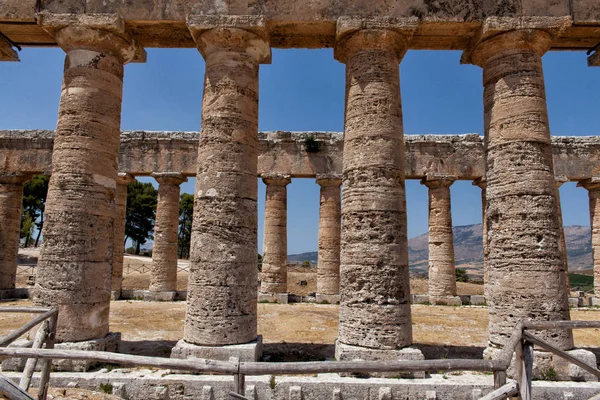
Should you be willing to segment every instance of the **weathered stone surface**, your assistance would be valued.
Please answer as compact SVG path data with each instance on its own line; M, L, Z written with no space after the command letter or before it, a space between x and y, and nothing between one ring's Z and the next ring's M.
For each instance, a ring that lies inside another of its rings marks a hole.
M60 310L57 333L57 342L72 342L102 338L107 336L114 244L115 198L123 74L123 65L132 53L123 50L130 45L118 19L68 16L65 21L56 16L41 17L42 24L55 38L67 53L52 164L52 174L49 185L43 230L44 242L37 268L34 301L35 305L58 306Z
M341 133L321 132L259 132L259 148L258 177L263 173L276 173L305 178L342 172L343 137ZM408 135L404 136L406 162L405 179L422 179L428 173L452 175L461 180L475 180L484 176L483 138L475 134L458 135ZM119 172L135 175L147 175L164 172L180 172L186 176L194 176L197 162L199 132L176 132L122 131L119 158ZM0 174L23 172L31 174L50 174L52 149L54 132L46 130L0 130ZM579 181L593 177L600 168L600 136L575 137L552 137L555 171L557 176L565 176L571 181ZM307 152L308 140L315 140L319 152Z
M367 347L371 349L397 349L411 344L412 340L406 226L406 204L404 184L404 148L399 79L399 64L406 47L406 36L391 29L357 30L339 38L335 50L336 58L346 64L346 102L343 171L340 301L338 346L345 345Z
M523 29L498 34L475 45L469 55L471 62L483 68L486 154L486 182L487 208L486 213L489 273L488 300L490 315L489 346L502 346L510 335L512 327L520 320L569 320L569 315L563 256L560 250L560 229L557 213L558 201L556 192L550 135L549 131L541 57L549 48L551 35L543 31L532 29ZM537 333L565 350L573 347L571 334L565 330L553 332L543 331Z
M152 175L159 184L158 193L158 198L155 221L154 238L154 242L152 256L152 265L149 290L153 292L174 292L177 288L177 258L178 242L179 208L180 184L188 180L180 174L176 173L160 173Z
M258 335L255 340L247 343L230 345L212 346L204 346L191 344L184 340L180 340L172 350L171 355L172 358L186 359L187 358L201 358L225 361L229 361L231 357L236 357L241 362L257 362L262 354L262 336Z
M577 186L582 186L588 190L589 201L590 223L592 234L592 249L593 259L594 281L594 292L595 296L600 296L600 179L591 179L580 182Z
M0 61L19 61L19 58L17 53L13 48L11 43L2 37L0 37Z
M267 174L263 174L262 179L266 186L266 198L264 222L264 230L263 253L262 270L260 276L261 283L260 292L270 294L287 293L287 191L286 187L291 181L290 175Z
M202 113L202 131L199 144L190 258L190 272L184 333L185 342L196 345L217 346L247 343L257 339L257 286L258 280L256 263L257 231L258 81L259 63L265 61L262 57L270 44L251 32L235 28L219 28L206 31L203 24L197 29L190 23L190 29L206 62L206 71Z
M112 295L111 300L118 300L120 297L120 292L122 287L123 273L124 242L125 234L127 195L127 185L136 179L131 175L124 173L119 173L116 180L115 203L114 243L113 248L112 275L112 286L111 284Z
M485 178L478 178L477 180L473 181L473 185L480 187L481 191L482 217L482 230L483 252L483 271L484 291L484 295L487 296L488 294L487 290L488 286L488 252L487 229L486 210L487 206L486 193L486 185Z
M317 302L320 295L322 300L327 299L322 296L338 296L337 300L339 303L340 259L341 217L341 208L340 187L342 182L341 175L318 175L316 181L320 186L319 230L318 245L317 292ZM333 300L333 297L328 298Z
M555 179L556 193L557 214L559 226L560 240L560 250L562 258L563 258L565 275L565 280L567 295L571 289L570 281L568 273L569 273L568 263L566 242L564 228L563 223L561 203L560 196L560 191L559 189L562 184L568 181L568 178L561 176L557 176Z
M429 175L420 182L428 187L429 211L429 268L428 291L429 297L432 304L437 304L441 302L447 303L447 298L456 296L456 275L454 259L454 251L451 210L450 187L454 181L454 177Z
M17 260L20 236L20 230L23 195L23 184L28 178L27 176L17 175L0 175L0 283L0 290L7 290L11 291L15 288L15 284L17 267Z

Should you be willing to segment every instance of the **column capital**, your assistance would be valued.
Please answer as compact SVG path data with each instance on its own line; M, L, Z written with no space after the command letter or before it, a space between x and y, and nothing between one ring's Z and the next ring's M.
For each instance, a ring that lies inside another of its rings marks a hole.
M291 184L291 177L292 176L284 174L268 173L266 174L262 174L262 179L264 183L268 186L287 186L290 182Z
M323 187L324 186L341 186L342 182L342 175L340 174L318 174L316 177L316 183Z
M589 191L596 191L600 190L600 177L594 177L583 180L582 180L577 183L577 187L582 187L588 190Z
M27 173L13 173L9 174L0 174L0 184L22 184L31 179L34 175L35 174Z
M117 14L56 14L45 12L37 13L38 24L55 39L58 45L66 52L74 50L88 50L108 53L120 59L123 64L131 62L146 62L146 51L133 40L126 30L124 20Z
M431 189L450 187L457 178L458 177L450 175L444 174L428 174L419 182Z
M472 184L473 186L477 186L482 189L486 189L487 185L487 183L485 177L480 177L473 180Z
M476 35L472 38L469 45L462 55L461 64L474 64L483 68L489 59L505 52L512 52L522 50L535 51L540 57L550 48L552 39L572 24L571 17L526 17L489 17L484 21Z
M127 185L132 182L135 181L135 177L131 174L127 173L118 173L117 180L116 178L116 183L120 185Z
M205 59L212 54L223 49L229 49L248 54L260 64L271 64L271 49L266 16L244 15L188 15L186 23L199 51Z
M13 45L7 40L3 37L0 37L0 61L20 61L17 52L13 49Z
M151 176L161 185L165 184L170 185L176 185L178 186L183 183L187 181L187 178L180 173L176 172L164 172L162 173L152 173Z
M340 17L337 22L336 31L336 44L334 50L334 58L342 63L346 63L349 57L356 52L363 50L378 50L387 51L395 53L399 61L401 60L407 50L409 41L418 25L418 18L414 17L408 18L394 18L380 17L369 18L347 17Z

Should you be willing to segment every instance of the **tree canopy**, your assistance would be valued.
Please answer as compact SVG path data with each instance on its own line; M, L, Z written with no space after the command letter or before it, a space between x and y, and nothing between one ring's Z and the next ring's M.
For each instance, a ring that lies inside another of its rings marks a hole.
M191 237L192 218L194 201L193 195L187 193L183 193L180 198L179 209L179 219L178 242L178 252L179 258L189 258Z
M24 184L23 199L23 210L21 220L21 238L25 238L24 247L28 247L31 243L32 238L34 231L34 227L38 230L34 245L38 246L44 219L44 209L47 196L49 177L38 174Z
M155 220L158 192L151 183L143 183L136 180L128 184L126 222L125 231L126 239L131 238L134 243L136 249L135 254L139 254L141 245L146 243L147 239L152 239Z

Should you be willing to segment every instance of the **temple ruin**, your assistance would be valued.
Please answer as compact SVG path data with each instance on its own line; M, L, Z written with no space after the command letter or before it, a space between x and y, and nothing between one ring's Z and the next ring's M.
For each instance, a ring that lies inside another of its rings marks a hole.
M600 42L600 8L593 0L440 1L438 7L427 1L242 1L107 2L98 0L30 1L0 0L0 61L19 61L13 46L58 46L67 53L56 131L0 131L0 297L11 297L14 290L23 183L37 173L50 175L43 246L33 293L34 305L58 308L57 348L106 350L114 339L109 331L109 301L120 298L126 185L137 176L153 176L159 183L153 266L147 300L173 300L175 296L179 184L194 176L196 183L184 335L171 352L173 358L197 357L219 360L257 361L262 341L256 330L258 298L282 301L286 293L286 186L295 178L313 178L320 186L318 299L340 304L336 359L373 361L424 358L413 345L409 281L405 179L419 180L429 191L429 300L435 304L461 304L456 291L449 187L457 180L468 180L482 189L486 294L490 316L486 357L494 357L504 348L517 322L569 320L566 255L558 186L572 180L589 191L596 297L600 291L600 176L600 140L596 137L550 137L541 57L548 51L594 49ZM333 47L335 59L346 66L345 132L258 132L258 80L260 64L271 63L271 48L318 48ZM463 50L462 63L479 66L483 71L485 135L404 136L398 67L408 49ZM145 48L196 47L206 63L201 132L120 132L124 64L146 61ZM258 177L267 187L263 271L259 288L256 264ZM571 331L544 330L540 336L564 351L574 348ZM600 66L600 52L590 51L589 66ZM318 143L317 151L307 149L307 143Z

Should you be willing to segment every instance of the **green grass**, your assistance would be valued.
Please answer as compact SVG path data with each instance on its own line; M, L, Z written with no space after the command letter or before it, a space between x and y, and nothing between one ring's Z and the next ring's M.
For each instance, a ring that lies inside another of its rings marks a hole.
M569 277L571 289L575 289L585 291L589 291L593 289L594 281L593 276L581 275L582 274L569 273Z

